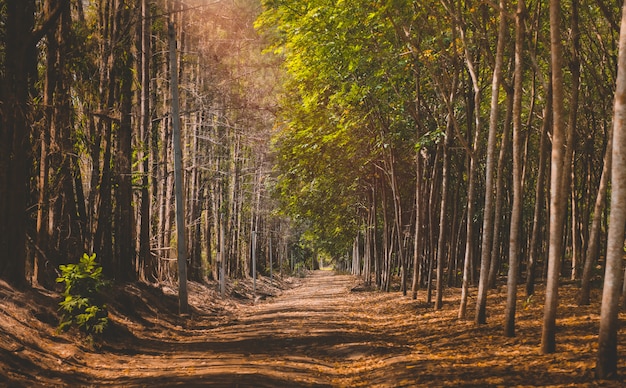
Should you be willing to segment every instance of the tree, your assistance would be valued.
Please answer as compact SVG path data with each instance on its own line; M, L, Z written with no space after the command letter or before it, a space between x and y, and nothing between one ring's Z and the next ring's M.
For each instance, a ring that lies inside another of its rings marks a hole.
M8 0L3 4L6 8L3 46L4 50L3 70L0 81L1 112L0 143L0 277L16 286L25 286L26 282L25 274L27 217L26 212L29 194L30 168L29 162L31 155L30 140L32 124L31 100L34 96L34 87L37 76L37 58L36 45L43 32L33 33L35 22L35 0Z
M40 151L39 166L37 227L36 244L41 250L35 255L34 272L36 282L45 287L52 287L55 283L56 274L55 269L68 258L77 259L83 252L85 218L84 203L72 138L73 132L72 106L70 95L71 82L70 63L75 57L72 53L71 14L69 1L47 0L45 4L46 12L51 14L56 9L60 10L59 22L46 33L46 63L42 102L44 122L40 129Z
M515 334L515 318L517 294L517 284L519 268L519 245L522 207L521 145L522 91L523 62L522 54L524 39L525 4L523 0L518 0L515 18L516 33L515 44L515 64L514 85L513 118L513 197L511 220L509 250L509 267L507 281L507 302L505 312L504 335L512 338Z
M617 342L619 299L623 278L624 236L626 220L626 0L623 5L618 52L618 70L614 101L613 128L612 164L611 175L611 205L607 246L606 265L602 302L596 366L596 375L600 378L617 378Z
M125 31L125 26L132 25L131 17L135 8L135 2L120 1L116 10L115 23L119 42L116 51L116 65L119 69L118 85L120 104L120 121L116 136L116 152L114 161L115 171L114 181L115 199L115 216L114 220L115 228L115 260L114 277L122 281L129 281L137 279L136 266L136 256L134 240L135 234L133 224L132 168L133 156L132 141L133 129L131 120L132 114L132 85L134 81L133 69L134 65L131 50L133 39L131 31Z
M150 223L151 219L150 196L150 184L153 183L149 179L150 170L149 159L150 152L151 116L152 103L151 98L151 65L152 49L150 40L151 30L151 14L148 0L141 0L141 21L137 39L140 54L138 62L138 72L140 76L141 87L139 92L140 110L139 130L140 156L139 154L141 177L140 208L139 213L138 253L137 257L139 270L142 278L149 282L155 282L157 278L157 263L150 251Z
M562 254L563 235L565 210L565 197L563 183L565 137L564 97L564 89L562 65L562 50L560 26L560 0L550 0L550 39L551 55L553 118L550 189L549 255L548 260L548 270L541 347L542 353L554 353L556 346L555 338L556 328L556 313L558 301L558 288Z
M485 200L483 222L483 234L481 251L480 272L476 310L476 316L475 320L477 324L482 324L486 322L486 298L488 286L488 282L489 268L491 260L491 251L494 229L493 231L494 197L494 186L493 177L495 168L496 152L496 136L499 106L498 108L500 85L502 74L502 67L504 59L504 52L507 26L506 21L506 13L507 5L506 1L502 0L499 3L499 21L498 37L494 70L493 69L492 90L489 127L488 134L485 187Z

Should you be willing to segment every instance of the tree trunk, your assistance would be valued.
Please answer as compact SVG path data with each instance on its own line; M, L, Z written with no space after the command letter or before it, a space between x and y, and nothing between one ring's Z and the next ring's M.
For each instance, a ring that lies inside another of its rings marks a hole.
M624 241L626 217L626 156L626 1L624 1L622 14L618 56L618 71L614 104L613 127L613 136L611 182L611 207L607 245L606 266L602 299L596 370L597 377L603 379L617 377L617 346L618 340L617 335L619 323L618 315L619 309L618 303L622 284L622 264L624 253Z
M417 294L419 287L420 280L419 277L419 270L422 247L422 218L421 211L422 207L421 204L423 192L422 185L423 187L422 178L422 158L419 151L416 156L416 173L415 196L415 222L414 245L413 270L412 289L412 299L417 299Z
M511 143L511 127L513 104L513 92L507 87L507 104L506 117L504 123L496 176L495 191L494 228L494 233L499 233L503 222L505 218L504 199L505 195L504 184L504 167L507 162L508 153ZM496 287L496 282L504 249L501 236L495 235L493 239L488 279L488 288L492 289Z
M139 247L138 258L143 278L150 283L156 282L158 278L156 261L150 250L150 241L151 201L149 189L151 182L154 187L158 186L149 180L150 168L150 161L151 115L151 63L152 50L150 37L151 33L151 27L150 10L148 0L141 0L141 17L140 40L141 53L140 58L141 89L140 94L140 141L141 147L140 162L141 181L139 223Z
M566 149L563 167L563 202L566 202L562 205L565 210L567 201L570 197L575 195L575 191L573 187L573 176L576 172L574 169L574 139L576 132L578 109L578 103L580 91L580 68L581 66L579 57L580 47L579 16L579 5L578 0L571 0L571 20L569 33L572 39L570 67L571 75L571 95L569 101L568 117L566 139ZM578 277L579 258L580 254L579 250L578 237L576 233L576 216L575 207L576 205L573 200L571 204L572 248L571 279L574 280Z
M559 277L562 257L563 243L565 202L563 179L565 155L565 145L566 137L564 125L564 90L562 64L562 54L560 24L560 0L550 0L550 34L552 82L553 88L552 98L553 102L553 122L550 191L550 219L548 269L541 347L541 352L545 354L555 352L556 348L555 334L556 330L556 314L558 298Z
M448 215L447 213L448 189L448 185L450 173L450 145L452 138L453 118L449 117L446 129L445 138L443 146L443 159L442 172L441 195L439 218L439 229L437 249L436 260L436 288L435 309L441 309L443 305L443 270L445 258L446 245L450 231L450 228L446 220Z
M512 338L515 334L515 319L519 265L520 232L523 200L521 168L521 125L523 83L522 85L523 67L523 60L522 55L525 31L524 26L525 5L523 0L518 0L516 15L515 64L514 87L513 120L513 199L510 229L509 256L509 265L507 283L507 302L505 312L504 335Z
M117 133L117 142L115 164L115 179L117 184L115 188L115 242L115 278L121 281L131 281L136 280L134 238L134 232L132 182L132 124L131 120L132 108L132 94L133 72L132 56L130 52L131 41L125 35L120 43L126 47L120 54L119 63L120 73L120 123ZM116 17L116 29L120 29L129 23L131 8L130 4L120 4Z
M100 164L100 148L103 148L101 165L102 169L97 186L99 190L96 196L96 202L93 209L97 214L94 235L94 253L96 253L104 272L107 276L114 277L113 248L113 238L112 177L111 170L113 142L112 134L113 118L105 114L98 119L97 132L102 135L99 145L99 149L93 149L92 153ZM101 97L98 107L100 111L108 113L113 111L117 96L115 95L117 75L111 43L113 39L114 24L113 19L114 10L108 0L101 5L99 29L102 35L101 48L103 55L103 60L99 68L99 93Z
M542 238L541 233L544 228L543 218L542 216L544 209L546 195L545 190L546 161L548 150L548 133L551 122L550 115L552 109L551 88L548 84L546 105L543 111L544 118L541 129L537 178L535 190L535 201L530 245L529 248L529 257L527 266L526 281L526 295L529 297L534 294L534 289L536 274L536 267L540 253L539 249L541 245Z
M603 166L594 206L592 223L590 228L587 247L581 280L581 287L578 301L579 305L588 305L590 301L591 280L593 268L598 259L600 251L600 244L601 226L609 182L612 162L613 134L613 127L610 127L608 133L608 140L603 160Z
M494 199L494 184L493 179L496 155L495 156L498 121L499 104L499 92L502 73L502 68L507 25L505 19L506 1L500 0L499 9L500 7L498 37L494 70L493 72L491 96L490 115L486 161L485 194L485 198L483 223L480 272L475 320L476 324L482 324L486 323L486 301L488 286L488 280L491 258L491 249L494 231L493 227ZM477 82L473 76L475 93L479 93ZM476 116L480 114L479 101L477 98Z
M0 277L15 286L20 287L26 285L25 272L27 218L26 211L29 195L30 167L30 140L31 130L30 93L35 85L37 57L35 47L36 43L31 35L34 24L35 0L5 0L6 16L4 30L4 71L2 75L0 93L1 100L0 151Z
M188 314L187 275L187 257L184 213L182 163L181 134L178 100L178 68L176 65L176 38L174 25L170 22L168 26L169 47L171 75L170 82L172 101L172 127L174 152L174 162L176 210L177 248L178 256L177 260L178 264L179 296L179 314Z

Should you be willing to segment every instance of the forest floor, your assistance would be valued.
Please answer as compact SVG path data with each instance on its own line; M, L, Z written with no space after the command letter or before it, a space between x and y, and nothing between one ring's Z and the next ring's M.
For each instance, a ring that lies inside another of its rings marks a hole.
M19 292L0 282L0 386L155 386L296 387L331 386L335 387L462 386L624 386L624 381L596 381L593 377L600 306L596 302L588 307L578 307L574 302L576 287L568 285L561 287L557 337L558 353L542 356L539 351L543 305L543 287L532 300L519 295L517 337L507 339L501 334L506 287L490 292L488 303L488 323L477 327L472 323L474 299L470 299L468 321L457 320L459 289L446 289L443 309L437 311L425 303L424 291L414 300L397 292L387 293L366 289L352 276L317 270L304 279L259 279L257 298L253 298L249 281L230 285L227 298L221 300L215 287L190 283L191 316L178 317L176 293L172 289L133 284L109 292L111 328L101 343L90 343L78 332L56 333L58 294L40 289ZM626 334L622 331L619 336L619 348L626 346ZM626 358L618 364L622 375L626 373ZM594 290L594 300L598 299L598 290Z

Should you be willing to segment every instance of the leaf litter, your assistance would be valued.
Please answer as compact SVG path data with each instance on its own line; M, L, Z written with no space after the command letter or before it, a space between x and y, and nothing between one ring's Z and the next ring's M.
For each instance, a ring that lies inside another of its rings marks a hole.
M91 343L77 331L57 333L59 293L39 289L18 291L0 282L0 385L21 386L210 386L305 387L324 386L343 387L482 386L620 387L624 380L600 381L593 379L599 321L599 290L594 290L591 306L575 305L577 287L566 284L559 289L560 305L557 320L557 354L541 355L539 350L543 309L543 287L539 286L534 298L525 298L520 287L515 338L503 337L503 328L506 287L490 291L488 299L488 324L474 326L471 307L466 321L457 319L460 291L453 288L444 290L444 308L437 310L427 304L422 291L415 301L396 292L384 293L363 285L353 276L317 271L304 278L259 278L255 295L250 279L230 283L226 298L222 299L216 284L189 284L191 315L183 318L177 314L176 290L174 285L157 287L143 284L118 286L108 295L112 328L99 343ZM626 336L620 330L618 349L626 346ZM623 376L626 370L626 361L619 359L619 370Z

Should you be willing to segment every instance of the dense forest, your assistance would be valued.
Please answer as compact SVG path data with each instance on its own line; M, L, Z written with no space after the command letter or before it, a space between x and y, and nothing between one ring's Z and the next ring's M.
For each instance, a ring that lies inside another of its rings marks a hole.
M189 279L199 281L206 277L217 277L216 252L223 256L228 276L241 277L248 273L251 231L259 231L258 242L265 248L274 239L273 251L284 253L289 236L281 231L281 219L272 215L268 191L271 166L269 147L279 67L271 56L262 56L262 42L251 26L261 6L256 2L210 3L204 2L62 1L3 2L3 114L4 120L3 141L3 221L2 266L4 277L16 284L32 282L47 286L54 284L57 265L77 260L83 252L96 253L107 277L121 281L162 281L176 277L177 246L184 246ZM176 226L174 147L173 124L177 120L181 134L177 146L182 149L185 245L177 241ZM177 105L173 104L172 90L177 92Z
M541 353L555 353L560 284L579 285L579 304L590 304L591 290L603 286L597 372L598 377L616 376L619 298L626 302L626 288L623 284L624 228L626 221L626 29L619 1L501 0L497 1L217 0L0 0L0 277L16 288L55 287L60 267L94 252L106 278L116 282L179 283L233 279L314 268L325 258L340 269L362 277L366 285L416 298L421 291L436 310L442 307L445 288L461 294L458 319L473 319L478 326L487 321L489 291L504 284L508 293L502 334L515 337L517 292L533 295L536 284L546 284Z

